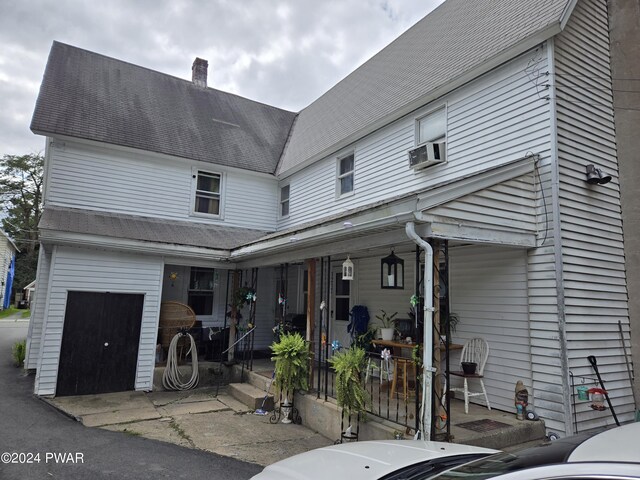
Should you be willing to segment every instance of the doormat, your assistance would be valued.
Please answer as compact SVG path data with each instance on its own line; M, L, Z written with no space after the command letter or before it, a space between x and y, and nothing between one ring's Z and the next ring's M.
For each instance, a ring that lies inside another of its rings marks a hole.
M510 425L498 421L487 419L482 419L480 420L474 421L458 424L455 426L460 427L477 432L486 432L499 429L504 428L510 427Z

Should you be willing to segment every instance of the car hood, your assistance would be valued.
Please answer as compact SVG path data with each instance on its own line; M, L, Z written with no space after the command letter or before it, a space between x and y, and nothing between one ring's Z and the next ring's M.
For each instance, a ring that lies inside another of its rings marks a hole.
M495 453L496 451L478 447L437 442L389 440L391 441L369 441L348 443L321 448L291 457L266 467L263 472L252 478L256 480L292 480L296 479L321 480L336 478L346 478L350 480L376 479L403 467L427 460L446 456L479 453Z

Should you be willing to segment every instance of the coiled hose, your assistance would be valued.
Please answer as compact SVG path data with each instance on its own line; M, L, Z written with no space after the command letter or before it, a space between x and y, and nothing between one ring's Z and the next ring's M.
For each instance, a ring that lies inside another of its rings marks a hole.
M198 360L196 344L194 338L190 334L180 332L172 338L168 351L166 368L164 370L162 382L165 389L170 390L187 390L195 388L198 384L199 378ZM180 338L185 335L189 337L190 341L190 348L187 354L191 353L191 360L192 372L190 380L184 383L178 367L177 354L177 345Z

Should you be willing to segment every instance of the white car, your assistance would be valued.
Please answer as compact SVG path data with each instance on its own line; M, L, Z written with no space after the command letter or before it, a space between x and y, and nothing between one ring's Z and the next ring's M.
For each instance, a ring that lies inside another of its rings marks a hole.
M253 477L253 480L291 480L295 479L322 480L333 480L344 479L353 480L378 479L397 472L405 472L409 469L418 469L418 472L429 472L434 475L458 465L496 453L498 451L478 447L448 443L407 440L390 440L388 441L366 441L341 444L317 449L291 457L268 466L259 474Z
M477 447L446 443L413 441L375 441L350 443L313 450L270 465L252 479L258 480L291 480L295 479L322 480L346 479L351 480L426 480L436 477L440 480L476 480L493 479L497 480L610 479L620 480L640 479L640 422L604 431L596 435L583 434L548 442L516 452L506 453Z

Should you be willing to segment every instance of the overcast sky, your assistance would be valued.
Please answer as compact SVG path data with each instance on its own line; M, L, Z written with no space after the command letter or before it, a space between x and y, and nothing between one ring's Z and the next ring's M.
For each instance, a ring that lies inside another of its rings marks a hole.
M55 40L190 80L192 63L196 55L209 61L209 86L293 111L299 111L437 6L442 0L88 0L0 0L0 155L34 153L44 151L44 138L31 133L29 126L51 43Z

